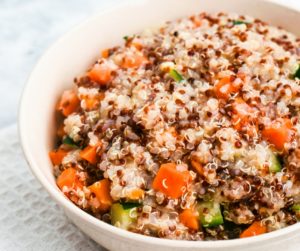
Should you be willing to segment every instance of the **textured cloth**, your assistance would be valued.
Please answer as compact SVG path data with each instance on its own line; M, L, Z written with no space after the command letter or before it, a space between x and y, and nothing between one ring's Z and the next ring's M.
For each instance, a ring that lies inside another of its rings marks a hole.
M0 230L0 251L34 251L39 250L64 251L68 250L73 251L104 251L104 249L98 246L95 242L90 239L75 226L70 221L65 215L63 211L48 194L34 177L24 159L18 139L16 126L12 126L0 131Z

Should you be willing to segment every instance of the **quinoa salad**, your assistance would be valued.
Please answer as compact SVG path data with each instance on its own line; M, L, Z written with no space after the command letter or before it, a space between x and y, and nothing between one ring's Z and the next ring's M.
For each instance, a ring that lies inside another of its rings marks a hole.
M56 148L49 153L58 187L74 204L100 220L129 231L149 236L169 239L203 241L210 240L221 240L250 237L274 231L296 223L300 217L300 39L281 28L273 27L262 21L251 17L234 14L219 13L213 14L202 13L166 23L159 28L149 29L137 34L124 36L124 44L103 50L97 61L84 73L75 79L73 88L64 91L56 108L60 122L57 127Z

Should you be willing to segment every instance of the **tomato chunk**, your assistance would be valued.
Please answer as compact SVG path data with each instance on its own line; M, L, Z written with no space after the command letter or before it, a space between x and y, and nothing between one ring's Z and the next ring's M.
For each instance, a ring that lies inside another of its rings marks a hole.
M241 233L240 238L243 238L250 237L266 233L267 231L267 230L266 226L262 225L261 222L257 221L256 220L253 224Z
M49 152L49 156L51 160L53 165L60 165L62 162L63 158L67 155L68 151L58 148L60 149L54 150Z
M290 119L283 119L281 118L274 121L269 125L264 128L262 132L262 135L265 140L274 145L277 150L283 150L285 144L291 141L292 135L292 129L291 131L292 125Z
M173 163L162 164L153 182L153 188L160 191L166 195L170 197L175 199L180 197L184 193L185 189L186 186L190 178L189 172L187 171L180 171L176 169L176 165L177 164Z
M179 219L182 224L189 228L194 230L198 230L199 228L199 221L198 219L199 217L195 211L191 209L186 209L184 210L179 215Z
M80 102L79 98L77 97L77 93L73 90L67 90L65 91L64 91L60 100L57 106L57 110L61 111L61 113L65 116L67 116L71 114L77 110L79 108Z
M62 191L63 187L67 187L68 189L75 188L73 189L81 188L83 187L83 183L80 181L79 180L76 174L76 170L73 168L67 168L59 175L56 182L58 186Z
M98 181L93 184L87 188L91 191L91 192L95 194L96 197L100 204L100 208L98 208L102 211L108 211L110 208L113 202L113 200L110 194L110 182L108 179L104 179L99 181Z
M141 53L137 52L138 53L125 55L124 59L123 57L122 67L125 68L137 68L143 65L148 63L148 59Z
M230 76L226 76L226 77L221 78L217 83L214 88L215 94L219 99L223 99L227 100L230 96L231 95L239 91L240 87L232 82L234 81L234 77Z
M93 67L87 74L90 79L96 82L100 85L105 85L112 80L112 71L108 65L104 63L101 64L95 64Z
M102 145L100 143L93 146L90 145L86 147L80 152L80 157L83 159L87 160L88 162L92 164L96 164L98 160L97 153L97 148Z

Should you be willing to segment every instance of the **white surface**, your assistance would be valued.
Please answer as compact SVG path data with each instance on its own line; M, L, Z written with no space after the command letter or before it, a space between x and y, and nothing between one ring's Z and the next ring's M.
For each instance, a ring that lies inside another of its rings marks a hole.
M0 251L42 251L46 250L53 251L99 251L103 250L99 246L80 231L66 217L62 209L56 204L33 176L28 167L22 155L20 145L17 139L17 131L16 126L12 126L0 131L0 193Z
M0 106L0 128L16 122L18 101L21 93L22 88L26 81L30 72L38 59L43 53L56 39L75 25L96 12L117 4L123 0L23 0L0 0L0 77L1 75L0 88L1 97Z
M73 220L76 225L99 243L108 248L115 251L140 251L175 251L204 249L212 251L228 249L235 251L242 249L246 251L267 250L278 251L283 249L291 251L295 246L295 242L299 241L300 229L300 223L281 230L251 238L212 242L175 241L148 237L127 232L104 223L85 213L64 197L55 184L52 173L52 167L47 153L52 146L54 129L54 111L55 101L63 89L70 85L74 76L84 71L92 62L100 50L112 44L121 42L122 35L136 33L147 27L160 24L162 21L200 11L214 11L237 12L243 14L248 14L262 19L273 24L280 25L300 35L300 32L296 24L300 22L300 15L294 11L269 3L256 0L212 0L208 1L190 0L181 1L169 0L145 0L129 4L99 14L73 30L56 43L43 57L33 72L29 80L22 102L20 118L22 143L28 160L33 171L42 184ZM106 36L94 36L100 31ZM169 8L176 5L176 8Z

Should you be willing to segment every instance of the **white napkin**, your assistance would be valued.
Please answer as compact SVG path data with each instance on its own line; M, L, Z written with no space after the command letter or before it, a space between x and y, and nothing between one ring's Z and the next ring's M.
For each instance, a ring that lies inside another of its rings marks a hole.
M68 250L73 251L105 251L72 224L64 214L63 211L53 200L34 177L24 159L18 139L16 125L0 131L0 251L35 251L39 250L48 251L64 251Z

